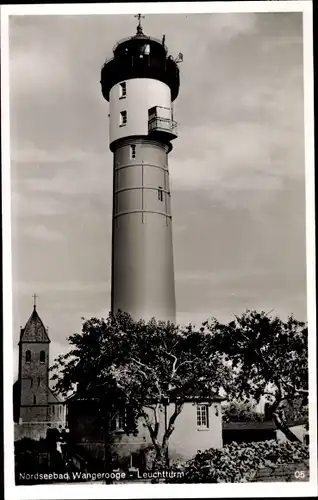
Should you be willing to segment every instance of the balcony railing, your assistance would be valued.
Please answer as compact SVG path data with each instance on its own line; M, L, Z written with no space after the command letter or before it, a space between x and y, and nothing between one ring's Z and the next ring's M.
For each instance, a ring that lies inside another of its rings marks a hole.
M155 116L155 117L151 118L148 123L148 130L149 134L155 132L162 132L167 133L172 136L177 137L178 131L178 125L176 121L172 120L172 119Z
M153 41L163 46L166 52L167 53L168 53L168 49L166 45L161 42L163 41L156 38L148 36L147 36L143 34L141 40L146 42L149 41ZM124 38L120 40L115 44L113 48L113 52L115 51L118 46L130 40L132 40L136 39L136 35L133 36Z

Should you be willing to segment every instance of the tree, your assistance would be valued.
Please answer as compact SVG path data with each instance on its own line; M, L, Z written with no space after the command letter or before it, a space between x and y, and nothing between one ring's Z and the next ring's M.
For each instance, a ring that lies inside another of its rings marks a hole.
M77 383L79 394L99 399L101 407L106 408L107 415L114 415L118 409L124 407L130 410L130 418L125 431L136 433L138 420L142 419L149 433L156 455L153 468L166 464L168 443L185 402L194 395L210 396L217 393L223 385L228 384L231 376L229 367L225 366L222 359L211 341L211 333L202 328L196 332L191 325L183 329L169 323L151 321L147 323L143 321L134 322L129 315L119 312L115 317L111 315L105 320L93 318L83 323L82 333L72 335L68 340L75 348L66 355L59 356L53 368L57 373L51 378L57 381L54 389L65 395ZM167 403L172 405L174 409L165 429L161 429L160 412Z
M263 394L268 398L269 406L269 414L273 419L278 429L280 429L290 441L298 441L297 437L288 428L286 415L284 415L284 405L300 397L307 401L308 393L308 332L306 324L297 320L291 315L285 322L276 317L271 317L264 312L248 311L228 324L222 324L215 320L205 323L206 328L212 333L213 345L224 354L227 362L233 367L233 377L231 383L225 388L229 398L248 401L252 398L257 403Z
M224 405L222 413L224 423L225 422L262 422L264 419L262 414L256 412L255 408L253 404L249 402L247 403L238 402L233 402L228 403L225 407Z

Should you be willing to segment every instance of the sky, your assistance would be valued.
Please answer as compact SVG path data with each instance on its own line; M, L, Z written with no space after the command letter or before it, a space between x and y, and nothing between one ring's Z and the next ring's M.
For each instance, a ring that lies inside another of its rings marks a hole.
M305 177L303 112L302 13L242 13L236 14L147 15L143 22L144 33L160 39L164 33L169 51L174 57L182 51L180 94L175 104L175 118L179 123L179 136L169 157L172 204L177 316L178 322L199 324L211 316L227 322L248 309L270 311L284 319L292 312L298 320L306 320ZM10 23L10 110L12 217L13 333L16 375L17 371L17 348L20 326L24 326L32 311L34 293L38 294L37 309L51 337L51 359L69 349L68 336L81 330L82 318L107 316L110 306L112 188L112 155L108 147L108 103L103 99L100 88L100 71L105 59L112 56L112 48L118 40L135 34L137 21L132 15L55 16L12 16Z

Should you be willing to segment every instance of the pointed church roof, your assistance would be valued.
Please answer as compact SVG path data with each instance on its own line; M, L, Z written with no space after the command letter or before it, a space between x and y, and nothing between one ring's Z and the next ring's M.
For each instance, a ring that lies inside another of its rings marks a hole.
M20 338L20 342L33 342L50 343L50 340L48 336L47 331L45 327L36 310L36 306L35 305L33 311L29 319L26 324L24 329L21 329Z

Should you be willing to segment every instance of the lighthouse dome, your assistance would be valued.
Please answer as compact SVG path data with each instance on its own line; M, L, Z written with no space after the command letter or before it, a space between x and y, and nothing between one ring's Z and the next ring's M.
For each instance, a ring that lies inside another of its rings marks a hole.
M101 80L102 92L105 99L109 102L109 93L112 87L121 81L138 78L148 78L158 80L168 85L171 91L171 100L174 101L178 97L180 81L178 64L168 54L168 50L164 43L164 38L162 41L148 36L143 33L142 28L138 25L137 33L133 36L121 40L113 47L113 58L106 60L101 72Z

